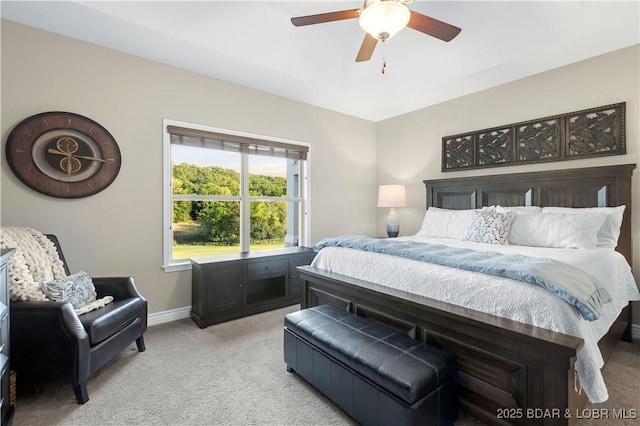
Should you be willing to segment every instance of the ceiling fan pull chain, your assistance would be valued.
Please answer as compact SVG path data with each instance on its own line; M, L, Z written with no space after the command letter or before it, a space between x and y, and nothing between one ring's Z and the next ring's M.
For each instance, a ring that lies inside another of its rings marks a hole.
M382 71L381 69L382 74L385 74L387 64L386 63L386 58L385 60L386 54L386 44L383 39L382 48L383 46Z

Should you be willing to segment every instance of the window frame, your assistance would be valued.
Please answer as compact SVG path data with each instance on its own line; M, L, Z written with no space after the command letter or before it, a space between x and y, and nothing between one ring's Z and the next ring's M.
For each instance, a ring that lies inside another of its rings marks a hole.
M298 202L299 218L300 219L298 246L309 246L310 226L310 180L309 176L311 153L310 144L303 142L197 124L169 119L163 119L163 259L162 268L167 272L190 270L192 265L188 259L173 260L173 201L190 201L194 200L211 201L239 201L241 208L240 218L242 228L249 230L249 218L250 203L256 201L291 201ZM177 126L212 132L301 146L308 148L307 159L300 164L299 193L298 197L283 197L249 196L249 170L248 163L250 154L241 153L240 196L218 195L180 195L174 197L172 189L172 179L171 136L167 130L167 126ZM243 232L241 237L239 254L250 246L250 232Z

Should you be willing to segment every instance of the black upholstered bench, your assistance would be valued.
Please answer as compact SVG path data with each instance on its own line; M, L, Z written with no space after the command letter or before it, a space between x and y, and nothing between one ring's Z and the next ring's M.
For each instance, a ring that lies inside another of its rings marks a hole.
M390 328L331 305L321 305L285 315L284 327L284 358L289 372L294 371L363 425L452 425L457 417L457 361L452 355L440 349L420 342Z

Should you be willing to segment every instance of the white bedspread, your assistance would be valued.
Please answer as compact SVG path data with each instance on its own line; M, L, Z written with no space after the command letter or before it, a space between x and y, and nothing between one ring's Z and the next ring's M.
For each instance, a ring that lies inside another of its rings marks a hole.
M489 250L552 258L578 267L599 280L609 291L612 301L603 306L602 315L597 321L586 321L575 308L542 287L514 280L383 254L336 247L326 247L319 252L312 264L316 268L338 273L496 315L524 323L582 338L585 346L578 353L576 367L582 386L589 400L595 403L607 401L608 394L601 372L604 363L597 345L598 340L606 334L613 322L630 300L640 300L640 294L628 264L622 255L612 250L603 248L589 249L562 249L507 245L503 246L446 239L423 237L402 237L417 241L483 250Z

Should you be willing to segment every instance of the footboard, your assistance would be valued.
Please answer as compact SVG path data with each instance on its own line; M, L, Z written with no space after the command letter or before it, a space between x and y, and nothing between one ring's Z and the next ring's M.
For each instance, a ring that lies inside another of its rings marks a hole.
M459 372L459 400L461 408L476 418L488 424L565 425L575 423L575 413L586 404L586 398L575 391L579 386L574 368L577 353L583 344L582 339L516 322L484 313L307 266L298 268L304 284L303 308L329 303L390 326L415 338L453 353L458 358Z

